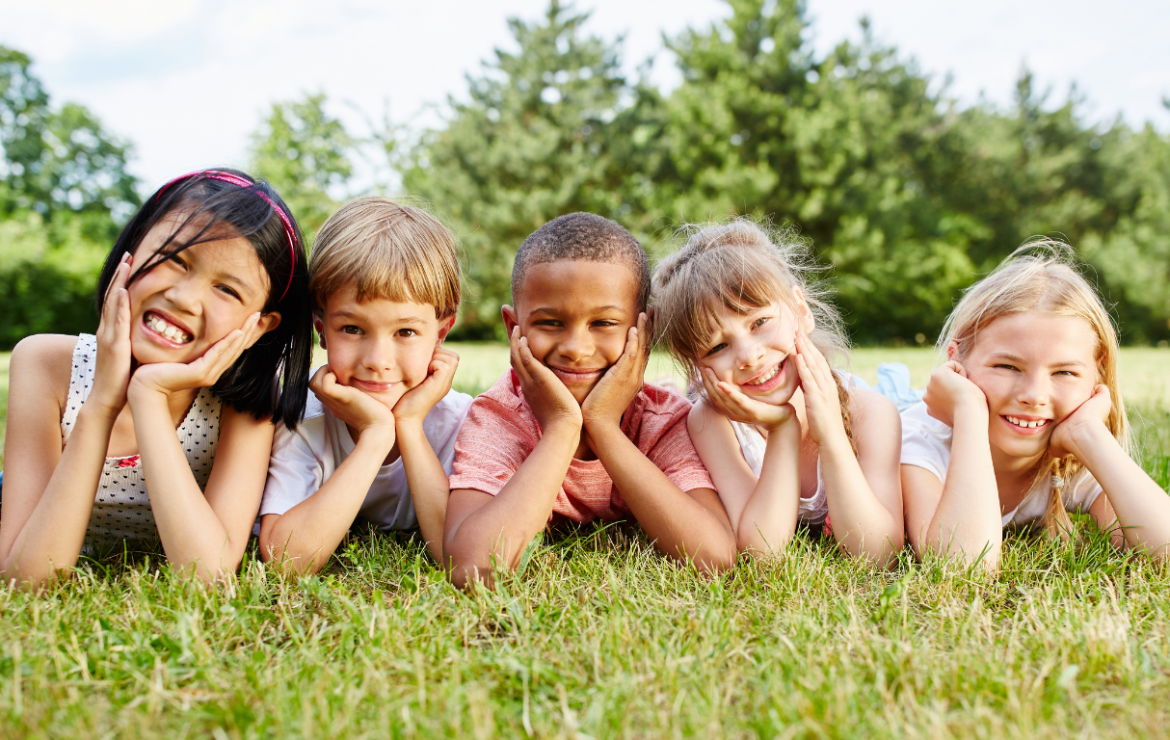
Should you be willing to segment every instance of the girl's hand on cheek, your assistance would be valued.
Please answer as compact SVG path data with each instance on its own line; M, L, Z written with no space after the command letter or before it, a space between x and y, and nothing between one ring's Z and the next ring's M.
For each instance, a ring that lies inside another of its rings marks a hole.
M373 428L383 428L390 433L390 444L388 448L393 446L395 423L395 415L389 408L374 397L358 389L339 384L335 375L326 364L318 369L310 381L310 388L326 409L335 417L361 433Z
M1054 427L1049 440L1049 454L1057 458L1076 454L1077 433L1089 427L1099 424L1104 427L1112 408L1112 401L1108 386L1099 383L1094 389L1093 394L1072 413Z
M105 296L96 337L97 351L93 389L86 402L94 404L109 416L116 416L126 403L128 386L130 381L132 358L130 335L131 316L128 292L126 286L132 263L132 256L127 252L117 268Z
M646 332L647 314L641 313L636 327L631 327L627 333L627 340L618 361L608 368L586 398L581 408L585 425L610 422L620 424L622 415L643 387L646 366L648 359L648 332Z
M770 431L778 428L795 418L795 410L790 403L774 405L750 398L732 384L718 380L713 370L704 367L701 372L708 400L727 418L734 421L762 426Z
M201 356L187 363L157 363L141 366L134 372L130 386L130 394L155 392L163 395L214 385L223 373L228 370L250 344L258 330L257 326L261 316L258 311L249 317L242 328L234 330L213 345Z
M562 422L582 428L582 409L570 391L556 375L533 356L526 338L520 336L519 326L513 329L510 339L511 364L520 381L522 393L542 430L548 430L551 424Z
M803 391L810 435L815 443L819 446L836 437L847 443L837 386L832 370L824 356L812 343L802 331L798 331L795 338L795 360Z
M436 348L430 364L427 377L419 384L406 392L394 406L393 413L396 421L415 420L421 422L435 405L444 398L451 389L454 375L460 359L456 353L440 346Z
M955 423L955 413L961 407L980 408L987 413L987 399L981 389L969 380L966 369L958 361L948 361L934 371L928 383L924 397L929 415L952 427Z

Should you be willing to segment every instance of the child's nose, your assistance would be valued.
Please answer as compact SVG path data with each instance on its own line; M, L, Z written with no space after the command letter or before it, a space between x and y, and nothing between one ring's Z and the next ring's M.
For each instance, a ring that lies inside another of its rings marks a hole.
M764 351L763 343L757 342L743 342L738 349L736 356L737 368L741 370L752 368L763 357Z
M179 279L164 291L164 296L176 309L189 314L196 314L199 302L199 287L194 279Z
M575 361L583 359L591 355L593 350L592 340L587 329L579 329L567 332L560 343L559 352L568 359Z
M1035 373L1025 373L1022 377L1017 398L1021 403L1032 406L1041 406L1047 404L1051 395L1051 387L1047 374Z
M393 370L396 365L395 355L389 342L376 340L369 343L363 356L363 363L368 370L379 371Z

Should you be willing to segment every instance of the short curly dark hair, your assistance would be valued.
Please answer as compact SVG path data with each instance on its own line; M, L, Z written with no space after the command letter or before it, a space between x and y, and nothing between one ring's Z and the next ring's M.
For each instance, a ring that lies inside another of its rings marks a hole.
M647 256L641 244L622 226L599 215L582 212L575 212L553 219L528 236L519 249L514 262L510 284L513 302L518 299L527 270L532 266L556 261L573 260L619 264L629 267L637 279L638 287L637 303L639 311L646 311L649 301L651 280Z

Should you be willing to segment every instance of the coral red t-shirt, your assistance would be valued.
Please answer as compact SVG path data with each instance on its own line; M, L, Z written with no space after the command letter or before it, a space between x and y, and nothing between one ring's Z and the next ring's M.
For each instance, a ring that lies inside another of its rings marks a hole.
M496 496L538 444L541 434L537 420L522 394L518 377L510 368L491 388L472 403L456 441L453 473L449 480L451 489L473 489ZM691 440L687 428L687 417L692 406L686 399L661 387L645 384L623 415L621 427L626 436L683 492L703 488L713 489L714 485ZM600 460L584 461L573 458L553 507L553 518L560 516L576 522L586 522L599 518L607 522L626 518L630 512Z

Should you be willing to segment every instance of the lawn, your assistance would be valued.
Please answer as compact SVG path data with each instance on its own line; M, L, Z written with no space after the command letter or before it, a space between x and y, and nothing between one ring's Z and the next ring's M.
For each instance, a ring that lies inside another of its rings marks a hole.
M742 563L734 572L712 581L658 557L633 526L557 531L529 551L521 571L494 592L457 593L428 561L423 547L412 538L356 537L323 576L283 582L248 558L237 581L212 589L184 583L142 556L87 565L74 580L37 596L0 588L0 737L19 737L677 737L1117 737L1170 736L1170 568L1114 551L1080 518L1080 538L1066 547L1023 535L1009 538L998 579L907 558L889 572L872 573L836 555L824 539L798 536L783 559ZM1170 351L1134 349L1122 353L1124 385L1141 444L1140 459L1165 488L1170 450ZM490 385L507 364L506 348L462 344L457 387L474 392ZM880 360L905 361L920 388L934 363L927 350L859 350L851 369L872 382ZM657 359L648 377L670 373L670 363Z

